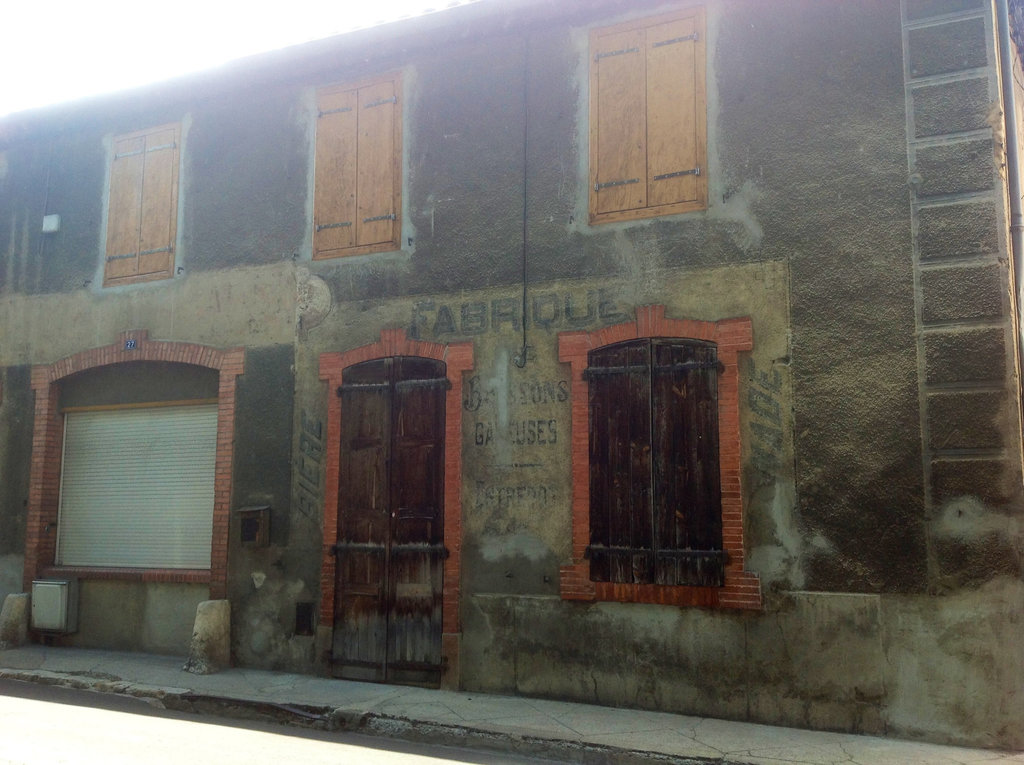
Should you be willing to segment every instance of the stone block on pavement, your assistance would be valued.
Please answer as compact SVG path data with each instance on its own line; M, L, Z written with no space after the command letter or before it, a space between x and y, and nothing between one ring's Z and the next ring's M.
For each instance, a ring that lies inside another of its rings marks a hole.
M198 604L188 658L183 669L196 674L211 674L230 666L230 602L226 600L208 600Z
M0 650L6 650L22 646L27 642L29 613L29 600L30 596L26 593L14 593L6 595L0 612Z

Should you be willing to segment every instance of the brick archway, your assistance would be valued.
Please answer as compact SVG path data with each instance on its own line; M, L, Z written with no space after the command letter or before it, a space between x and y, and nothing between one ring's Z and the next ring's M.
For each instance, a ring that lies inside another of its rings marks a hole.
M590 332L580 331L559 333L559 360L571 365L572 440L572 563L561 568L561 596L569 600L605 600L746 609L760 609L762 604L759 576L744 569L744 513L741 486L738 353L753 349L752 321L747 317L709 321L668 319L664 305L637 307L635 321L625 322ZM718 379L719 431L723 545L728 555L724 587L671 586L591 582L590 565L584 554L590 539L590 469L588 445L588 387L584 377L590 350L615 343L646 337L678 337L716 342L722 369Z
M31 386L35 394L35 412L30 486L26 530L26 548L23 585L27 588L32 580L41 576L70 574L97 579L126 579L139 581L208 583L212 599L226 598L228 530L234 433L236 377L244 372L244 348L222 350L198 344L149 340L147 329L121 332L115 343L74 354L49 365L37 365L32 368ZM198 366L216 370L219 374L215 485L210 569L167 569L73 568L55 566L57 517L59 504L63 417L58 407L61 380L73 374L109 365L142 361L167 362Z
M403 329L382 330L380 341L343 352L322 353L320 357L320 379L327 382L328 394L322 551L320 625L329 627L334 621L336 559L331 550L338 533L338 504L342 407L340 398L335 393L342 383L344 369L361 362L394 356L413 356L445 361L447 378L451 384L445 407L444 508L444 541L449 553L444 562L442 604L442 653L448 668L442 682L445 686L457 686L459 646L461 631L459 608L461 569L462 514L461 509L462 475L462 374L474 368L473 344L469 342L444 344L409 339Z

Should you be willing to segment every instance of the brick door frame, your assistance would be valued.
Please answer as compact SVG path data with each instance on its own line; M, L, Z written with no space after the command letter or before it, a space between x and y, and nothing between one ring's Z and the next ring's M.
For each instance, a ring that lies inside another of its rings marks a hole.
M443 538L449 556L444 560L442 599L442 686L449 688L458 688L460 675L458 664L461 634L460 612L462 523L462 374L474 368L474 347L472 342L445 344L409 339L403 329L388 329L381 332L379 341L342 352L327 352L320 355L320 379L327 383L327 416L321 578L320 626L333 629L335 613L336 577L336 557L332 550L338 533L338 499L340 475L342 405L336 390L342 385L344 369L362 362L396 356L411 356L438 360L446 363L446 376L451 386L445 400L445 429Z
M761 609L762 597L758 574L744 570L744 513L741 480L738 353L753 349L752 321L748 316L714 321L668 319L664 304L637 307L635 320L592 331L567 331L558 334L559 361L570 364L571 370L572 564L560 568L560 590L562 599L656 603L681 606L700 606L743 609ZM719 462L721 483L723 546L728 556L725 568L725 582L722 587L672 586L595 582L590 580L590 563L584 554L590 541L589 396L584 374L590 350L624 341L652 337L691 339L715 342L722 369L718 377Z
M27 518L23 585L27 591L32 580L44 576L72 575L89 579L111 579L152 582L208 583L211 599L226 598L229 512L232 488L236 379L244 370L244 348L218 349L198 344L149 340L148 330L131 330L120 333L113 344L76 353L52 364L32 366L31 387L35 395L35 409ZM219 373L214 496L210 569L172 569L57 566L55 561L62 458L64 416L59 410L60 382L70 375L113 364L147 361L185 364L213 369Z

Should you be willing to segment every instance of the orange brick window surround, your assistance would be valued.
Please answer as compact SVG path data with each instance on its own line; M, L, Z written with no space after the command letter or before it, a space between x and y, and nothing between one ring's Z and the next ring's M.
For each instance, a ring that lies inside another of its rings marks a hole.
M229 508L231 500L235 410L236 378L244 372L244 348L222 350L198 344L149 340L147 329L121 332L113 344L80 352L48 365L33 366L30 384L35 394L35 411L26 532L26 551L23 576L25 588L39 576L68 575L97 579L123 579L148 582L209 583L210 599L226 598ZM60 567L54 565L61 475L63 418L58 406L61 381L70 375L106 365L141 361L169 362L199 366L217 370L219 377L211 562L208 570Z
M637 307L635 320L588 332L578 330L558 334L559 360L571 366L572 562L560 570L561 598L568 600L638 602L670 605L746 609L761 609L762 601L759 576L744 569L744 519L740 472L739 382L738 353L753 349L752 323L749 317L723 319L717 322L669 319L664 305ZM674 586L590 581L590 564L584 555L590 540L590 490L588 385L584 378L589 351L611 344L641 338L683 338L715 342L722 369L718 377L718 423L719 431L723 545L727 554L724 585L720 587Z
M462 477L462 373L473 369L474 355L472 342L442 344L409 339L401 328L381 331L380 341L344 352L323 353L320 357L320 379L328 382L327 429L322 551L320 624L324 626L333 626L335 606L336 559L331 549L337 538L342 406L341 399L333 393L342 384L344 369L362 362L395 356L413 356L443 361L446 365L446 375L451 385L445 405L444 508L444 543L449 553L444 562L442 600L442 652L454 664L457 636L460 632L459 606L461 571L462 514L461 509Z

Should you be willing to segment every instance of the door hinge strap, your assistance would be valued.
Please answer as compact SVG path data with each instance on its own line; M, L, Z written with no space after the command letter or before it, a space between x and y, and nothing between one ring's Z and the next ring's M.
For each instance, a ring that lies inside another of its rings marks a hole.
M383 390L389 389L390 385L385 381L380 383L344 383L337 388L337 395L340 396L345 392L356 390L366 391Z
M598 61L604 58L612 57L641 51L639 47L631 47L627 48L605 52L600 52L594 55L594 61Z
M391 104L397 103L397 96L393 96L389 98L381 99L371 102L365 105L364 108L370 108L382 105Z
M395 213L388 213L390 214L381 215L372 217L364 218L362 222L367 223L382 221L387 220L393 220L397 219Z
M594 187L595 193L606 188L614 187L632 184L639 183L639 178L631 178L633 179L618 180L601 183L596 183Z
M363 543L336 543L330 547L331 554L338 555L344 552L353 552L376 553L383 554L385 550L385 546L381 544Z
M663 174L655 175L652 180L657 181L678 177L691 175L700 176L701 172L700 167Z
M353 224L349 221L341 222L325 224L319 224L315 227L317 232L330 229L345 227L349 227Z
M666 40L653 43L651 47L659 47L689 41L693 41L695 42L699 40L699 32L695 32L689 35L673 38Z
M414 543L400 544L391 544L390 549L392 555L399 554L433 554L438 555L442 558L448 558L450 553L446 546L442 544L418 544Z

